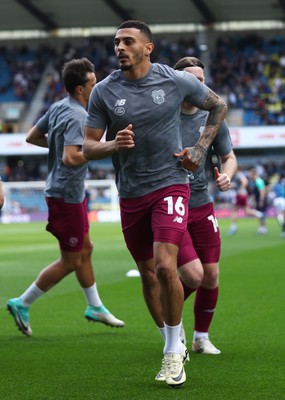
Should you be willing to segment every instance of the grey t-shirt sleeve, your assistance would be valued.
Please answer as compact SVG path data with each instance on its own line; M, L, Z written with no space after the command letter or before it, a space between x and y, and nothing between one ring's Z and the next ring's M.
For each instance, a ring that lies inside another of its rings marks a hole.
M220 129L213 142L213 147L216 153L220 156L224 156L228 154L232 151L233 146L231 140L229 129L227 124L224 120Z
M94 88L91 93L88 106L88 114L84 124L85 126L89 126L95 128L101 129L105 129L108 123L108 119L107 117L108 113L104 106L104 102L102 101L103 97L103 91L102 87L99 82Z
M194 75L184 71L174 71L178 76L177 82L184 96L184 100L197 107L200 108L204 102L207 97L209 92L209 88L198 80Z
M83 126L85 119L85 115L83 114L79 114L77 109L77 114L74 114L74 118L71 117L68 122L64 133L64 146L68 146L75 145L81 146L83 142Z
M37 121L36 126L43 134L47 133L49 129L49 110Z

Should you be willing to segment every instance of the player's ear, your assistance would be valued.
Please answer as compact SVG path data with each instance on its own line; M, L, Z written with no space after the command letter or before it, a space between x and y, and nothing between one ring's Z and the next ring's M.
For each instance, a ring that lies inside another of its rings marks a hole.
M83 86L81 85L77 85L79 86L76 86L74 94L80 95L81 93L82 95L83 90Z
M149 42L150 43L146 43L145 48L144 54L147 56L151 56L150 55L152 52L154 47L153 43Z

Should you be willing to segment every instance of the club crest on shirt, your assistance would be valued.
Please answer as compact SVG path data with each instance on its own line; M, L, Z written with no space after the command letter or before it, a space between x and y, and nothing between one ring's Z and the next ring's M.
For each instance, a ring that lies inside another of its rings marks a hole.
M78 238L74 237L70 237L69 240L69 244L71 247L75 247L76 246L78 242Z
M122 107L117 107L117 109L116 107L114 111L115 113L115 114L119 116L124 114L125 113L125 109Z
M153 102L156 104L160 104L164 103L165 99L165 94L163 90L155 90L153 91L152 91L151 95L153 99Z

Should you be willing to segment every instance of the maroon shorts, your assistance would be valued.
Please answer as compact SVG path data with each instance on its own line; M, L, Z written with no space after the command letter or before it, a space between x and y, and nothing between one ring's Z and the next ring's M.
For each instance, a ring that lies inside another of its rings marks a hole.
M135 198L120 198L120 207L122 228L126 244L135 261L141 261L153 258L153 243L158 242L171 243L179 246L182 240L187 226L188 206L188 202L190 191L188 183L183 185L174 185L160 189L141 197Z
M89 224L87 210L87 202L86 197L83 202L78 204L65 203L63 199L59 198L46 197L46 200L48 208L48 223L45 229L50 232L58 239L61 250L68 252L78 252L82 250L85 235L89 232Z
M246 194L237 194L235 202L235 206L238 207L244 207L248 206L248 195Z
M189 210L188 215L187 231L185 233L178 255L178 267L179 267L195 259L199 258L202 263L217 263L219 260L221 248L221 244L220 233L212 202L208 204L198 207Z

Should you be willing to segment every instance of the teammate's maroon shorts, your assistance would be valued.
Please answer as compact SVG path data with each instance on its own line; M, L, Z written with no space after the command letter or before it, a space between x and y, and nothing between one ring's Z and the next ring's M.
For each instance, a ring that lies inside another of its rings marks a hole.
M248 206L248 194L237 194L235 202L235 206L238 207L244 207Z
M84 237L89 232L89 224L87 210L87 199L85 198L83 202L78 204L65 203L63 199L59 198L46 197L46 200L48 208L48 223L45 229L50 232L58 239L61 250L68 252L76 252L81 251L83 247Z
M188 202L190 191L188 184L174 185L160 189L141 197L133 198L120 198L120 207L122 228L126 244L135 261L140 261L147 260L153 258L153 243L158 242L171 243L179 246L183 238L186 229L188 210Z
M187 230L181 244L178 256L178 267L179 267L195 259L199 258L202 263L217 263L219 260L221 248L221 244L220 233L212 202L207 204L196 208L189 209L188 214Z

